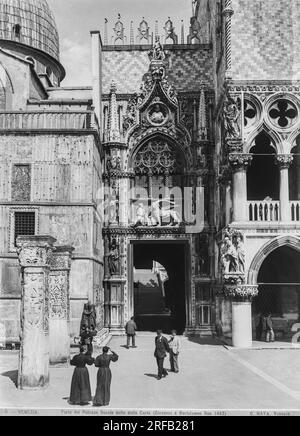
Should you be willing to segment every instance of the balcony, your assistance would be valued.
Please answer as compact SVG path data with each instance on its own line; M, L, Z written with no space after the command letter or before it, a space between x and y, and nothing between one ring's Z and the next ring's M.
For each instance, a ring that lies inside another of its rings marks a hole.
M250 222L267 222L269 223L274 222L278 222L281 220L280 213L280 201L248 201L248 214ZM295 222L300 222L300 201L289 201L290 213L290 221Z
M0 112L0 132L19 131L73 131L88 130L99 131L99 126L98 121L93 111L29 111L23 112L20 111L16 112Z

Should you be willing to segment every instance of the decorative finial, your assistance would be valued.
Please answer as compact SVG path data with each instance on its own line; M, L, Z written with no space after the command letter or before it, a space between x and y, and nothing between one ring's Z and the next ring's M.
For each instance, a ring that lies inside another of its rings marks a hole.
M130 45L134 45L134 30L133 21L131 21L130 26Z
M185 33L184 24L184 20L182 20L181 23L181 44L184 44L185 42Z
M104 39L104 44L107 45L108 45L108 20L109 19L105 18L105 24Z

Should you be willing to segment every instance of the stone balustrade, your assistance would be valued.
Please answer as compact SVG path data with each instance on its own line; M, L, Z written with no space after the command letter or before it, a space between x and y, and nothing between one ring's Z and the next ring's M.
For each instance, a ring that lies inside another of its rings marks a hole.
M250 222L278 222L280 219L280 201L253 201L249 202L248 201L249 219Z

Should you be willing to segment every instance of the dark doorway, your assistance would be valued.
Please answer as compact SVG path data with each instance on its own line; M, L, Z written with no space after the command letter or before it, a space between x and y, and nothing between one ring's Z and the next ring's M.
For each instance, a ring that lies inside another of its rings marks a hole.
M134 272L133 276L134 290L134 311L139 331L155 331L160 328L166 333L170 333L171 329L176 329L180 335L184 332L186 325L186 245L181 243L133 243L134 265Z
M292 325L300 321L300 271L299 267L300 261L300 252L288 246L284 246L277 249L270 254L263 263L258 276L259 290L259 294L253 303L253 314L255 319L262 315L271 314L273 319L275 332L278 338L287 338L291 336Z

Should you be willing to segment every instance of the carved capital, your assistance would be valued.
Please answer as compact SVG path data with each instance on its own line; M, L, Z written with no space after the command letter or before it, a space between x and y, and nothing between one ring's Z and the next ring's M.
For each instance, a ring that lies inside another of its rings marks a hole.
M243 141L241 139L238 139L234 140L227 140L227 145L229 153L243 153L244 147Z
M55 252L54 244L56 241L53 237L47 236L21 236L17 238L17 250L21 267L25 268L28 267L50 267L51 259L54 250Z
M75 247L67 246L56 246L53 255L51 259L50 264L51 271L69 271L71 268L72 254L75 249L73 248Z
M258 290L258 286L246 285L239 285L231 286L225 285L221 293L223 297L232 301L236 301L239 302L243 301L247 301L251 302L253 299L257 297L259 292Z
M235 154L230 154L229 157L229 162L231 166L234 171L247 170L247 169L251 164L253 159L253 155L251 154L247 154L237 153Z
M282 155L277 155L275 159L276 160L276 164L281 168L279 169L289 169L294 159L293 155L289 154L280 154Z

